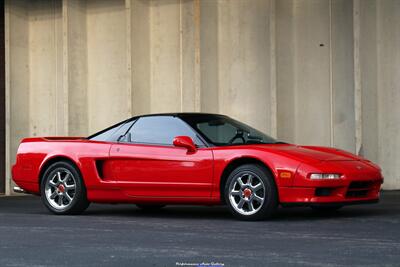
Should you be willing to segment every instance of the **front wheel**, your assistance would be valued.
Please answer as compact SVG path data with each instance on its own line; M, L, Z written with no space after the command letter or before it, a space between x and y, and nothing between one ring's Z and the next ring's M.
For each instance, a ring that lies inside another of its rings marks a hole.
M278 196L274 180L265 167L257 164L248 164L237 167L228 177L224 192L225 196L225 201L233 215L238 218L244 220L261 220L272 216L277 208L278 202Z
M86 189L81 176L75 167L70 162L61 161L53 164L45 171L41 183L41 199L45 206L52 212L59 215L76 214L82 213L89 205L86 194Z

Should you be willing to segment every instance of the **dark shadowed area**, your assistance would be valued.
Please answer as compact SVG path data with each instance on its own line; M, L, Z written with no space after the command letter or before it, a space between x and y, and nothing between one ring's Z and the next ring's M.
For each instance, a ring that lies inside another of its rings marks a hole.
M0 194L5 193L5 146L6 142L5 141L5 114L6 110L5 99L5 42L4 29L5 31L4 24L4 0L0 0Z
M330 215L317 214L307 208L295 208L281 209L275 219L269 221L253 222L236 221L224 207L169 206L159 211L145 212L138 209L133 205L92 205L82 216L60 216L50 215L41 203L39 197L0 197L0 266L171 266L176 266L176 262L194 263L211 262L223 263L228 266L398 266L400 261L400 191L384 192L381 203L362 206L349 206Z

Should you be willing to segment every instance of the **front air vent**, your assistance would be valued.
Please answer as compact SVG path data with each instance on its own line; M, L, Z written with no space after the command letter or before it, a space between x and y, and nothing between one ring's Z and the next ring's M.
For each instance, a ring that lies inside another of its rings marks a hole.
M104 178L103 171L104 160L96 160L96 168L98 176L102 179Z
M349 189L365 189L370 187L373 183L374 182L368 181L355 181L350 184Z
M367 197L370 192L370 191L374 189L375 182L373 181L353 181L355 182L351 182L348 188L346 195L347 198L360 198Z
M322 188L317 188L315 191L315 196L319 196L317 197L324 196L330 196L332 194L333 188L321 187Z

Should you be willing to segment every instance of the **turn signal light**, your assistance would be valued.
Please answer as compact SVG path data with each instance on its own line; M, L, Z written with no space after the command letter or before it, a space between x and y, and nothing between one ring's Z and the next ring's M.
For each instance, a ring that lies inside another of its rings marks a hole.
M292 176L291 172L283 171L285 172L281 172L280 174L280 178L291 178Z

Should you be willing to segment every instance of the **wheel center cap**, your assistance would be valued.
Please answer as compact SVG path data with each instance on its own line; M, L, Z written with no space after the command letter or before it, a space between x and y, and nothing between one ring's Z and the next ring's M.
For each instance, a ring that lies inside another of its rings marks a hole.
M62 185L59 185L57 189L58 189L59 192L64 193L65 192L65 188L64 185L60 184Z
M247 198L251 198L250 197L252 194L252 190L248 188L247 188L243 190L243 196Z

